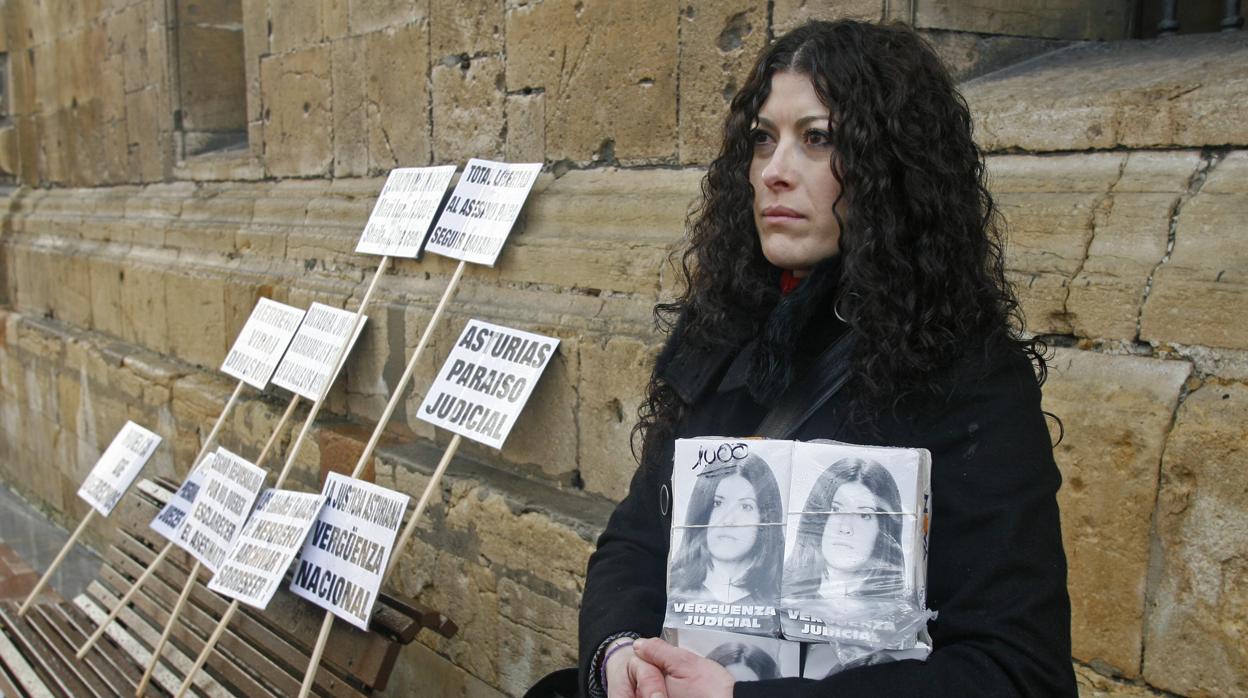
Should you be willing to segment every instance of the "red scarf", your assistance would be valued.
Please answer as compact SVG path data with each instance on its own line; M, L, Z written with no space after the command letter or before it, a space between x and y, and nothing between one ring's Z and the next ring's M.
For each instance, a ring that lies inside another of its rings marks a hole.
M784 269L780 278L780 288L782 295L788 295L802 282L803 278L795 277L790 270Z

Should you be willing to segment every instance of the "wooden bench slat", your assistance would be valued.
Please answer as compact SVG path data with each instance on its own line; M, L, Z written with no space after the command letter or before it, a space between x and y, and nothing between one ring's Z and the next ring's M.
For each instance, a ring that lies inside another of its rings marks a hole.
M42 641L43 646L51 650L69 673L85 687L88 695L104 698L113 694L110 686L87 663L78 661L75 656L76 648L71 646L59 632L48 617L47 607L60 604L49 604L32 607L25 618Z
M132 695L141 674L131 661L126 661L109 639L102 638L82 660L91 665L96 672L112 686L115 695ZM58 615L66 638L73 647L80 648L85 641L91 628L90 622L73 603L63 603L52 608Z
M13 683L20 684L22 693L33 698L50 698L54 695L36 671L27 660L18 646L10 640L5 629L8 625L0 617L0 660L11 673L12 683L2 671L0 675L5 675L6 689L16 695L21 695Z
M18 689L10 678L3 660L4 660L3 649L0 649L0 697L6 697L11 696L14 698L23 698L26 694Z
M53 653L39 650L37 635L29 625L27 620L17 615L18 605L11 602L0 603L0 619L6 627L12 640L40 676L45 686L55 694L66 696L77 696L86 693L86 687L67 672L60 661Z

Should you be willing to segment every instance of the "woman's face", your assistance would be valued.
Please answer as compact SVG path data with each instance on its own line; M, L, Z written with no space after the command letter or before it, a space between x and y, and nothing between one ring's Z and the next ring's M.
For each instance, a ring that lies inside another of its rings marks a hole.
M717 486L708 523L707 536L707 549L713 559L726 562L738 561L749 553L757 537L757 526L760 521L754 486L741 475L732 475L721 480Z
M821 545L821 550L829 567L844 572L853 572L859 570L871 559L879 529L877 512L884 511L879 500L869 489L859 482L848 482L841 485L833 496L831 510L835 513L827 517Z
M764 256L773 265L802 276L817 263L838 253L840 226L832 211L841 187L832 173L833 151L830 134L830 111L820 100L809 77L791 72L778 72L771 79L769 96L761 108L753 135L753 155L749 175L754 194L753 213ZM843 217L846 205L842 199L837 205Z
M756 672L743 662L737 662L737 663L726 665L725 668L735 681L758 681L759 677Z

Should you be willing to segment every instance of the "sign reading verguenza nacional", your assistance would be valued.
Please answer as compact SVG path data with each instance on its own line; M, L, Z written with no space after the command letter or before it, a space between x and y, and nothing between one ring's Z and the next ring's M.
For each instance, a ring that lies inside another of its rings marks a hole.
M386 570L409 497L380 486L331 472L327 477L323 491L326 503L300 553L290 590L362 629L367 629L373 606Z
M314 302L310 307L273 379L274 384L292 391L309 400L317 401L332 380L340 353L355 323L355 313ZM351 340L353 346L364 325L364 321Z
M306 493L270 488L261 494L253 511L220 568L210 582L209 589L262 610L266 607L281 582L286 571L322 507L324 496L316 493Z
M411 258L418 257L427 232L456 169L453 165L413 168L397 168L391 171L366 224L355 251L361 253Z
M265 298L260 298L222 365L223 372L260 390L265 388L282 358L304 316L305 311Z
M203 482L207 465L216 458L215 453L208 453L192 471L150 524L151 528L166 539L173 541L177 530L190 512Z
M469 262L493 266L541 169L541 164L512 164L475 159L469 160L446 206L430 234L426 249L437 254Z
M560 340L471 319L459 338L418 410L418 418L496 448L501 448L542 372L557 348Z
M129 420L117 434L98 460L76 493L103 516L108 516L161 442L160 436Z
M205 467L203 485L191 508L190 515L183 521L172 540L215 573L224 559L226 552L231 548L250 512L254 501L264 482L265 474L263 470L224 448L217 448L216 457Z

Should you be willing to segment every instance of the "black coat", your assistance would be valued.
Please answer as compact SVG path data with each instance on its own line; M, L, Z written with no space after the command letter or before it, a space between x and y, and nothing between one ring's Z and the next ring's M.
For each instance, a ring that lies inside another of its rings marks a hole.
M764 696L1075 696L1076 688L1070 657L1070 609L1056 495L1060 482L1040 404L1040 392L1029 361L1014 348L966 356L941 375L939 397L907 400L873 420L874 430L846 418L849 386L833 397L804 424L795 437L800 440L831 439L852 443L927 448L932 454L932 515L929 545L927 605L940 614L929 626L935 649L925 662L906 661L854 668L821 680L785 679L736 684L735 697ZM671 444L666 454L635 473L629 493L613 514L589 563L580 619L581 686L584 691L592 655L606 637L628 630L646 637L659 635L665 609L665 568L669 545L670 513L661 491L671 476ZM679 436L745 436L753 433L766 411L751 399L740 378L740 359L725 373L726 357L703 356L696 361L672 361L662 375L694 404Z

